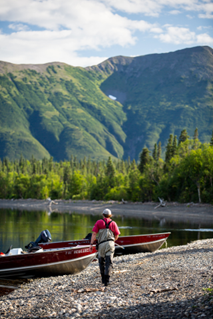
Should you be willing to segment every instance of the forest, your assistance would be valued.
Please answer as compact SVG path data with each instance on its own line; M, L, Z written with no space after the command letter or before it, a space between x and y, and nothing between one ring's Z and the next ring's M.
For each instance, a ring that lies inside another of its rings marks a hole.
M37 160L32 156L30 160L25 159L22 155L19 160L10 161L7 157L0 161L0 199L25 199L30 198L41 199L45 199L49 197L52 199L69 199L78 200L82 199L97 200L138 201L142 202L153 201L158 201L158 197L162 198L167 201L175 201L183 203L209 203L213 204L213 131L210 143L201 143L199 139L197 127L192 138L189 137L186 129L182 130L179 138L170 134L166 147L165 159L163 160L161 156L161 142L156 143L153 150L149 150L146 146L142 149L138 160L113 160L110 156L108 160L98 161L91 161L91 159L86 157L82 160L77 160L77 157L71 155L70 160L57 162L53 161L53 157Z

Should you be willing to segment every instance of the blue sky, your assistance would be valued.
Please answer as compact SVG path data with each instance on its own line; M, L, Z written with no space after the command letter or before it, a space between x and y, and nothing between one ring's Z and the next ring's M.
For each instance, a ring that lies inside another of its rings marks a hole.
M0 11L0 60L20 64L38 64L57 61L66 63L75 66L87 66L97 64L110 57L119 55L130 56L137 56L155 53L164 53L178 50L183 48L207 45L213 48L213 0L44 0L1 0Z

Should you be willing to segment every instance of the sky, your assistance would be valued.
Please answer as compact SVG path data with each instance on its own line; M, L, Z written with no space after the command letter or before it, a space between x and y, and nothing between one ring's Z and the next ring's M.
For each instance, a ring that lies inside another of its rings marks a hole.
M84 67L97 64L111 57L120 55L127 56L138 56L156 53L165 53L191 47L208 45L213 49L213 0L207 0L20 0L0 0L0 60L17 64L41 64L51 62L63 62L73 66L80 66Z

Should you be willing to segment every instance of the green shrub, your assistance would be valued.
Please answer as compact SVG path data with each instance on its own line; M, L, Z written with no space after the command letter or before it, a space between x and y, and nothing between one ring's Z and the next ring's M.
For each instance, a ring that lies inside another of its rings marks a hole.
M109 200L114 200L121 201L122 199L126 200L128 199L128 195L127 191L125 187L113 187L115 188L111 188L105 196L104 199Z

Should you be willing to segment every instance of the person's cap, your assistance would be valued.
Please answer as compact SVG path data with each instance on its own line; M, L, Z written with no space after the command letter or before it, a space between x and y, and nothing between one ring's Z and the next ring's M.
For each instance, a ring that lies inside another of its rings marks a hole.
M103 212L103 215L107 217L111 217L112 215L111 210L107 209L106 208Z

